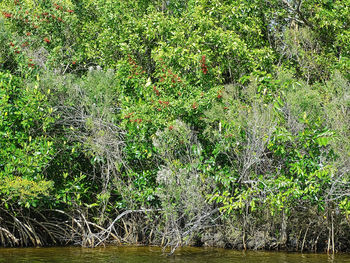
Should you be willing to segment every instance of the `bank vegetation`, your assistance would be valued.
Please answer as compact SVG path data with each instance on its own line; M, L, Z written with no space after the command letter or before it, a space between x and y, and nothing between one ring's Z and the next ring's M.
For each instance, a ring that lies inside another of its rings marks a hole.
M25 246L74 245L93 247L109 244L154 244L173 249L186 245L249 249L284 249L296 251L333 252L348 251L350 243L350 0L344 0L168 0L83 0L3 0L0 4L0 244L8 247Z

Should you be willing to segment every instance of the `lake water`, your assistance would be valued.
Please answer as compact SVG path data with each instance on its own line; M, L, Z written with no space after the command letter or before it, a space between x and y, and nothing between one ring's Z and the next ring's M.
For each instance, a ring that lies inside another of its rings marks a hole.
M0 248L0 263L16 263L20 262L37 263L41 262L50 263L59 263L57 262L67 263L152 263L175 262L180 263L230 263L321 263L325 262L336 263L341 263L350 262L350 254L338 254L334 256L329 256L325 254L311 254L289 253L282 252L240 251L206 248L185 248L177 250L174 255L169 256L157 247L113 247L89 249L70 247L59 247L57 248L34 248L12 249L6 249Z

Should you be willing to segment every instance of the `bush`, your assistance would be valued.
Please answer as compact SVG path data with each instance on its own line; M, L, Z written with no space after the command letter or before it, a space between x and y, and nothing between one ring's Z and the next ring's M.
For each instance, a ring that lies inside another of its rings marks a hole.
M38 90L38 86L25 88L19 79L8 73L0 72L0 97L1 101L0 106L1 117L0 128L1 135L0 144L1 145L0 156L1 197L4 204L34 206L39 205L40 198L49 194L49 190L53 187L52 182L45 180L44 171L54 154L54 149L52 140L47 136L47 132L54 120L52 116L53 109L47 103L46 96Z

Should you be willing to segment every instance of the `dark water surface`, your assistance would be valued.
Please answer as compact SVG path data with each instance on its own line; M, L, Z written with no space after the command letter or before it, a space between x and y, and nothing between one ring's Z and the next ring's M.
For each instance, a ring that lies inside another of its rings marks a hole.
M92 249L88 249L69 247L62 248L35 248L13 249L0 249L0 263L13 263L22 262L35 263L40 262L57 263L59 262L68 263L141 263L160 262L197 263L195 262L204 263L272 263L320 263L324 262L337 263L341 263L350 262L350 255L345 255L339 254L334 256L329 256L325 254L308 254L275 252L270 252L250 251L246 252L220 249L200 248L189 248L179 249L173 256L169 256L157 247L112 247Z

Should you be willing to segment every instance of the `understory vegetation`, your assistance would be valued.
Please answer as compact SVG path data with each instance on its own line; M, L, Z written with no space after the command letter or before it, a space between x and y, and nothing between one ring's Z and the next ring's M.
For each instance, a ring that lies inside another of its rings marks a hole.
M212 246L245 249L285 249L299 251L332 252L349 250L350 243L350 0L168 0L56 0L2 0L0 6L0 246L78 245L92 247L108 244L154 244L175 249L183 245Z

